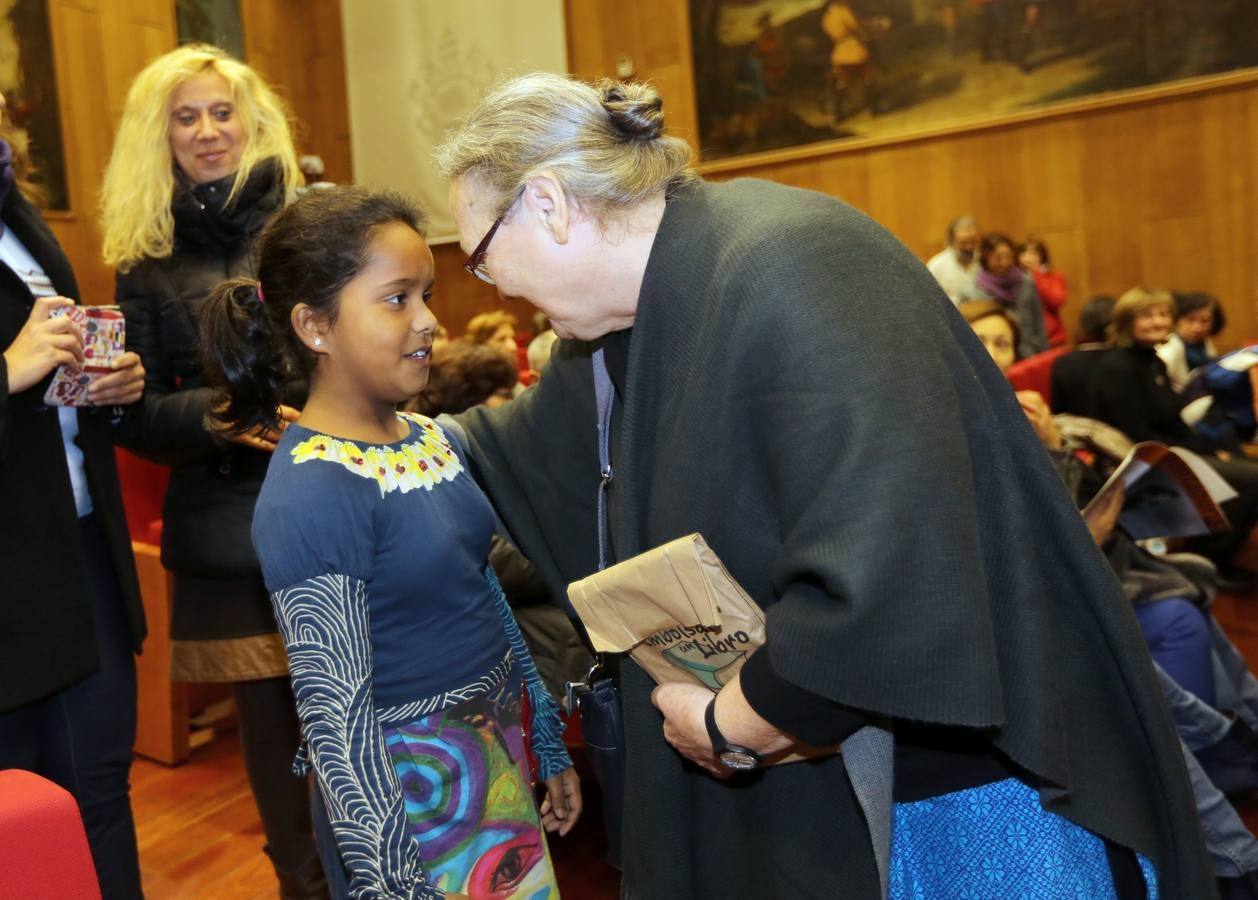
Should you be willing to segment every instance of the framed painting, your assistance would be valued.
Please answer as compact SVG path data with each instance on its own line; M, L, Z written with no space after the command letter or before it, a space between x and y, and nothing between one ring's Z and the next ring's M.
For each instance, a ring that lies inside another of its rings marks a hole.
M64 150L48 12L46 0L18 0L0 6L0 23L0 92L5 97L6 114L12 126L14 140L26 145L35 167L34 179L42 194L41 205L48 210L67 210L69 206Z
M689 0L700 145L707 160L850 138L887 138L988 121L1099 95L1258 67L1258 3L1250 0L933 0Z

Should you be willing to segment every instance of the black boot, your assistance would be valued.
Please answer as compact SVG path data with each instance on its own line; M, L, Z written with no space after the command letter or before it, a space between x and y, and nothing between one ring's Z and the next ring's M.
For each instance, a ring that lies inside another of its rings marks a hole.
M264 847L264 852L271 858L279 883L281 900L329 900L329 891L319 857L316 853L305 863L295 869L287 870L280 867L272 857L269 847Z

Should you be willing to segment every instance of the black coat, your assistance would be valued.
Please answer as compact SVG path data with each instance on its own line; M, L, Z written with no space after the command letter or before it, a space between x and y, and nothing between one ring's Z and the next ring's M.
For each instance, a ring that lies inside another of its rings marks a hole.
M98 660L75 504L57 411L42 402L53 373L20 394L9 394L7 372L0 356L0 579L0 712L47 696L96 671ZM126 610L133 649L138 652L147 632L113 454L113 428L108 410L83 409L78 412L79 440L95 514L113 564ZM0 213L4 222L39 263L59 294L78 300L78 290L71 267L57 241L33 206L11 190ZM18 274L0 264L0 347L8 348L27 321L34 298Z
M1189 427L1179 415L1184 401L1172 388L1165 364L1152 348L1134 345L1115 349L1103 354L1095 367L1089 383L1089 415L1118 429L1135 442L1154 440L1203 452L1209 451L1206 441Z
M772 670L799 688L887 721L983 729L1039 790L1043 806L1154 860L1164 897L1210 897L1213 885L1182 757L1134 615L1010 390L981 344L920 263L882 228L832 198L753 180L681 188L667 205L642 283L612 449L610 536L618 559L700 531L733 575L764 608ZM648 674L624 665L621 679L627 758L623 860L625 897L871 897L879 891L874 852L890 835L890 806L856 801L855 756L785 765L720 782L681 762L663 736ZM594 504L598 483L594 395L588 348L564 340L535 387L502 408L464 413L473 466L521 549L556 587L590 573L595 556ZM890 757L877 762L890 784Z
M258 166L232 204L224 209L232 177L191 188L180 185L172 202L176 240L170 257L145 259L117 277L116 294L127 320L127 346L141 355L148 374L145 400L127 413L120 441L139 455L173 467L163 511L162 563L175 573L209 576L239 576L259 572L249 536L253 510L270 455L213 437L203 426L214 393L204 382L200 363L197 312L212 288L225 279L253 274L249 245L270 216L283 205L283 185L272 165Z

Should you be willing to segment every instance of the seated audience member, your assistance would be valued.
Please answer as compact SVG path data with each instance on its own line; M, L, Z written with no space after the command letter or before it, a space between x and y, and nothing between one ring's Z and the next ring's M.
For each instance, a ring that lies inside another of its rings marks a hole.
M1226 319L1217 297L1207 293L1174 293L1174 329L1167 341L1158 348L1158 355L1165 363L1172 386L1177 392L1183 390L1192 372L1219 355L1212 340L1225 326Z
M434 330L432 341L432 353L434 357L446 346L450 343L450 339L448 329L444 326L439 324Z
M519 369L520 362L516 334L516 317L512 314L500 311L477 314L470 320L463 339L472 343L490 346L496 349L506 357ZM513 389L513 396L518 396L528 384L532 384L536 379L536 373L532 371L520 371L517 383Z
M500 311L477 314L468 323L463 339L475 344L492 346L513 362L517 362L516 317L512 314Z
M1018 247L1017 256L1020 267L1031 275L1041 302L1047 336L1050 348L1068 344L1068 335L1060 316L1061 310L1069 297L1064 276L1059 272L1050 268L1050 257L1048 249L1040 239L1030 238Z
M455 414L481 404L494 407L509 401L518 380L518 372L513 361L508 361L498 347L460 339L433 350L427 386L414 398L406 404L406 410L433 417L443 413Z
M971 215L962 215L949 224L947 231L947 246L927 262L927 267L954 304L960 302L962 291L972 285L978 266L976 255L979 238L978 226Z
M1019 326L1018 358L1026 358L1049 348L1042 307L1033 279L1016 265L1014 245L1006 235L995 233L983 236L979 252L979 268L971 285L960 292L960 302L981 299L998 301L1013 315Z
M1017 348L1019 340L1019 324L1000 303L990 300L971 300L959 304L958 309L985 347L1002 373L1006 373L1017 359ZM1062 438L1052 420L1052 416L1047 404L1038 392L1031 390L1016 391L1017 398L1025 411L1042 443L1052 449L1062 447Z
M1109 295L1096 295L1081 310L1075 349L1054 361L1051 377L1051 396L1054 413L1086 416L1090 408L1089 392L1093 371L1108 349L1107 332L1116 300Z
M513 544L495 533L492 540L489 559L495 570L543 681L557 700L563 697L565 681L578 681L589 669L591 658L566 611L555 602L543 579ZM511 393L517 382L516 368L495 347L461 340L452 342L433 354L427 386L405 406L407 410L432 417L459 413L478 405L498 406L511 400Z
M1117 302L1108 333L1115 348L1097 364L1089 388L1089 415L1121 430L1135 442L1154 440L1170 445L1179 445L1198 452L1239 494L1222 506L1232 526L1231 532L1193 540L1192 547L1215 562L1228 586L1243 590L1253 578L1232 568L1231 557L1245 540L1258 517L1258 462L1243 457L1235 457L1189 427L1179 415L1184 402L1171 386L1164 363L1155 350L1170 334L1173 318L1173 299L1168 292L1139 287L1127 291Z
M1019 358L1020 325L1003 305L993 300L967 300L958 305L958 310L969 324L1003 373Z
M1177 729L1222 897L1258 898L1258 844L1223 794L1249 794L1258 784L1258 684L1239 653L1207 609L1214 596L1214 568L1207 560L1186 553L1160 559L1143 550L1116 527L1124 496L1118 490L1085 517L1089 529L1113 567L1149 645L1160 684ZM1095 474L1081 463L1056 426L1046 405L1035 391L1017 392L1029 421L1077 501L1087 499L1100 483ZM1003 372L1010 366L1017 325L1005 312L979 300L962 304L960 310Z

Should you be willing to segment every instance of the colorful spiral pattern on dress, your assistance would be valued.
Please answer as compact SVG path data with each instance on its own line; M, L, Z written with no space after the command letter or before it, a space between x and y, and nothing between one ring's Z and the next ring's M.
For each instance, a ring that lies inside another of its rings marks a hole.
M520 726L519 685L513 678L493 691L405 725L383 728L385 743L401 786L409 831L420 846L421 857L434 882L444 890L465 893L480 900L542 900L559 896L523 759L526 755Z
M426 856L440 858L455 850L477 831L488 788L487 763L484 742L476 729L464 723L446 721L438 733L424 733L420 730L425 722L442 717L437 714L413 726L390 730L386 742L401 780L406 812L412 834L421 836Z

